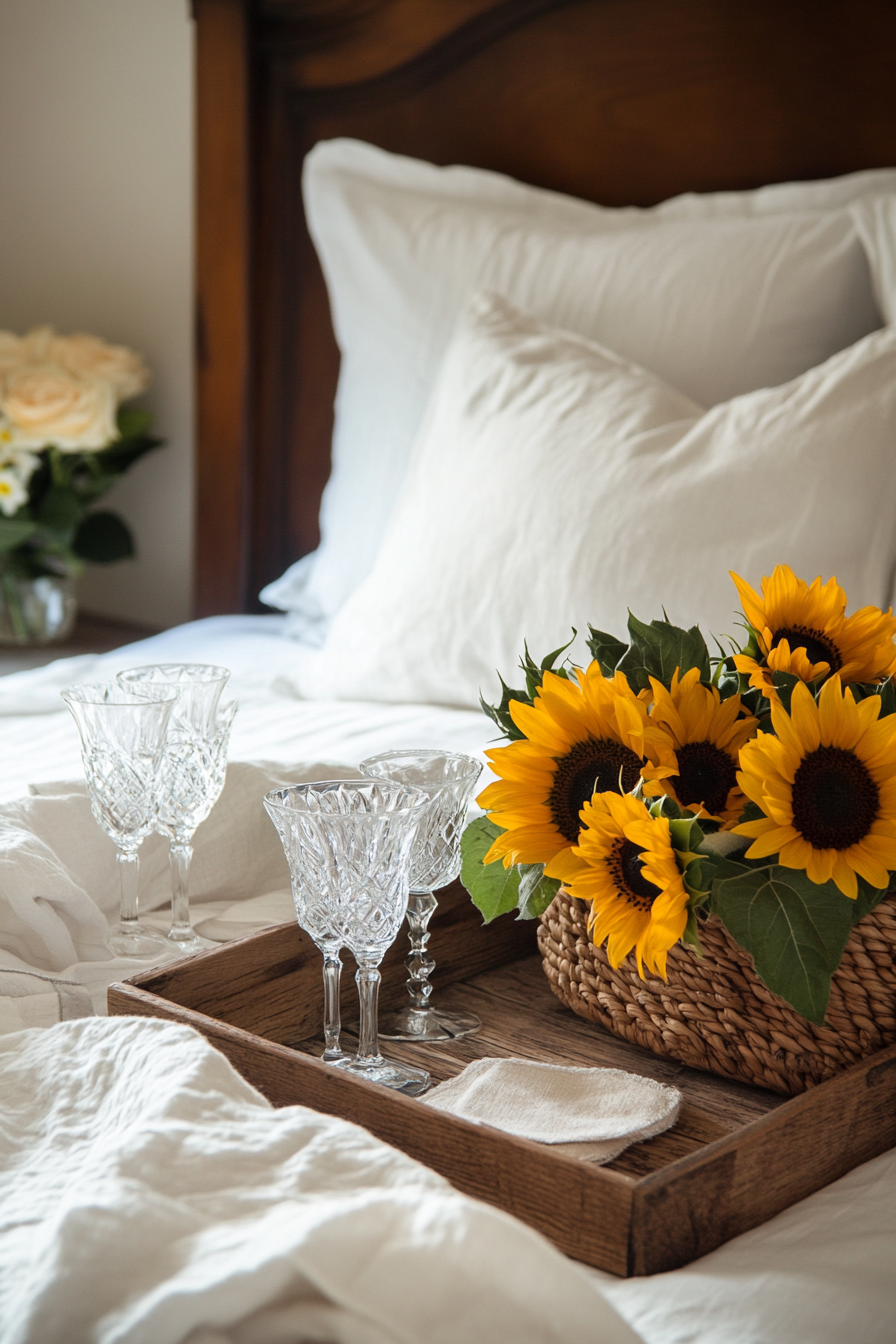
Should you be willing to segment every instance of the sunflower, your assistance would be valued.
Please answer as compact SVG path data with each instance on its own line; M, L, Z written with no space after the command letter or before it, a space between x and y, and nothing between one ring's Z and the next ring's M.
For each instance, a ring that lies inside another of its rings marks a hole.
M645 779L651 781L644 789L649 794L666 793L688 810L722 823L723 829L730 829L740 816L745 800L736 778L739 749L754 733L759 721L751 716L742 717L742 704L739 694L722 701L718 689L701 685L699 668L692 668L680 679L676 668L669 690L652 677L653 705L650 718L667 732L676 755L677 773L657 779L649 768L643 771Z
M558 854L546 868L548 875L561 879L570 894L590 904L589 930L596 945L607 941L607 956L615 969L634 948L641 977L645 967L666 979L666 953L681 937L686 927L688 898L671 843L668 820L651 817L643 802L633 797L603 792L582 808L583 825L577 845Z
M846 618L846 595L834 577L823 584L819 575L810 586L796 577L787 565L778 565L770 578L762 578L762 598L743 580L732 572L747 620L755 632L766 666L746 655L734 656L737 670L750 676L750 683L768 695L772 688L772 672L785 671L807 682L838 673L842 682L874 682L896 671L896 650L893 645L896 623L891 609L886 612L869 605Z
M881 700L875 694L857 703L836 674L824 684L817 704L805 684L794 687L790 716L778 705L771 705L774 734L760 733L741 749L738 783L766 815L733 828L754 840L746 857L763 858L778 853L778 862L785 867L805 870L810 881L821 884L832 878L845 897L857 898L857 873L878 889L888 886L890 870L896 869L896 714L879 719Z
M583 804L602 791L630 792L640 780L645 763L651 766L654 778L675 772L676 764L668 734L649 721L646 703L633 694L623 673L605 679L595 662L569 680L547 671L533 706L511 701L510 714L525 738L487 752L497 779L482 792L477 801L503 831L485 856L485 864L501 858L507 867L517 863L545 863L577 841L581 827L580 812Z

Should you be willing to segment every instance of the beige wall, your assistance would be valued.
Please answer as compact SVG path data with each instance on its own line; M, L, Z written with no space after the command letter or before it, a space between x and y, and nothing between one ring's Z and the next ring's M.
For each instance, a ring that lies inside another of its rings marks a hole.
M61 331L86 330L141 350L153 370L154 384L146 400L169 446L136 466L107 499L128 519L137 537L138 559L109 567L91 567L81 583L82 605L95 612L167 626L190 615L192 528L192 390L191 386L192 202L192 35L187 0L0 0L0 326L19 331L50 321Z

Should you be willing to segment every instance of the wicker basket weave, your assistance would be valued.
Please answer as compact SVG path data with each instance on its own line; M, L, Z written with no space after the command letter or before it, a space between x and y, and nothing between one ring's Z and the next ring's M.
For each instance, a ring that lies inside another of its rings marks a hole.
M576 1013L653 1052L703 1070L789 1094L801 1092L896 1041L896 904L890 896L853 929L834 979L824 1027L813 1026L759 981L749 955L733 942L716 916L701 926L702 960L680 944L672 949L667 962L668 981L640 978L631 955L617 971L610 967L604 948L595 947L588 939L585 910L562 890L541 918L538 937L544 968L554 993Z

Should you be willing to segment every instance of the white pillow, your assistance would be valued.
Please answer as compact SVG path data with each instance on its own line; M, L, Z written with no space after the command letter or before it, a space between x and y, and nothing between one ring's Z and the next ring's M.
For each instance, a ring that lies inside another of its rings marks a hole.
M795 376L879 325L864 254L846 214L790 214L838 205L872 188L896 187L896 171L867 172L832 182L772 187L757 192L682 197L651 210L612 210L528 186L493 173L462 167L440 168L346 139L316 145L305 162L304 189L308 220L325 272L342 360L336 408L332 474L322 502L322 547L264 590L264 601L300 614L295 630L307 637L309 620L324 625L368 570L406 468L407 458L454 323L466 299L479 287L497 290L535 315L607 344L706 404Z
M878 308L888 323L896 323L896 193L864 198L849 208L869 260L873 288Z
M573 625L584 632L587 622L624 637L628 607L646 622L667 612L675 624L699 624L706 634L742 633L736 624L737 599L729 568L755 585L780 562L807 578L836 574L854 607L887 602L896 554L896 493L892 486L896 433L896 328L875 332L784 386L746 394L707 412L659 379L600 346L522 314L495 296L479 295L469 304L448 350L400 497L373 570L336 615L325 643L306 666L299 690L310 696L470 705L498 696L497 668L511 685L524 639L537 658L566 641ZM575 654L589 660L580 637Z

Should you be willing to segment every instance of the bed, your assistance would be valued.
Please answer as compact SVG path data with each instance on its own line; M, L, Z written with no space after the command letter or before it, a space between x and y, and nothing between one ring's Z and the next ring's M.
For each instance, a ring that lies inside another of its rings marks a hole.
M28 1047L1 1057L22 1125L69 1154L52 1082L92 1060L96 1079L127 1067L124 1083L70 1101L85 1114L104 1105L116 1166L91 1168L77 1189L52 1172L37 1192L55 1239L4 1257L25 1286L3 1299L20 1338L47 1344L77 1319L80 1339L230 1341L551 1338L720 1344L811 1344L847 1337L869 1344L892 1338L895 1161L890 1153L680 1272L625 1283L581 1270L513 1221L489 1214L376 1143L293 1107L274 1114L231 1072L174 1028L123 1023L113 1042L96 1019L108 982L127 972L97 951L98 921L115 907L112 857L91 844L74 725L57 706L61 687L151 661L210 661L231 667L237 714L228 795L198 854L197 905L206 932L223 940L288 916L288 896L272 835L252 830L254 865L233 841L251 798L275 781L352 773L363 756L389 747L434 745L481 754L491 734L475 697L512 671L522 632L543 650L601 583L607 622L620 621L619 601L655 601L657 565L637 566L663 522L646 472L612 497L584 495L579 532L597 507L624 522L611 551L634 539L614 575L575 554L565 570L534 534L561 532L582 466L579 440L552 514L526 515L530 496L549 497L557 471L533 488L555 421L531 434L531 465L511 505L527 539L524 549L479 547L519 439L517 420L496 440L508 403L487 396L533 349L547 381L534 400L550 403L559 366L637 382L640 439L683 424L719 457L719 429L745 416L787 499L814 466L827 534L805 525L793 553L803 566L846 570L863 600L888 604L896 565L887 481L892 444L891 343L896 142L896 14L886 0L786 4L705 0L197 0L197 358L198 416L196 622L107 655L66 660L0 681L5 894L0 930L3 1031ZM754 579L793 523L730 474L721 478L713 563L768 515L761 546L744 554ZM688 558L692 524L662 542L668 567L687 571L689 615L723 619L726 599ZM67 1223L53 1209L91 1208L90 1171L108 1181L107 1228L77 1257ZM197 1176L177 1186L150 1140L177 1132ZM164 851L146 842L143 900L151 915L165 904ZM245 1181L229 1205L209 1152L226 1144ZM485 446L498 464L483 513L466 504ZM869 447L855 484L843 491L842 435ZM426 288L441 259L476 297ZM693 295L702 287L727 314L724 342ZM632 294L675 318L631 325ZM853 416L822 451L832 396ZM753 278L772 256L785 280L767 292ZM126 1165L128 1125L136 1126L146 1169ZM128 1109L127 1087L152 1099L140 1124ZM121 1241L118 1294L105 1267ZM514 608L510 576L523 572L529 585ZM160 1249L169 1233L184 1254L168 1261ZM299 1226L313 1188L319 1217ZM472 461L449 451L468 432ZM298 1178L288 1156L313 1153ZM784 417L785 440L762 435Z

